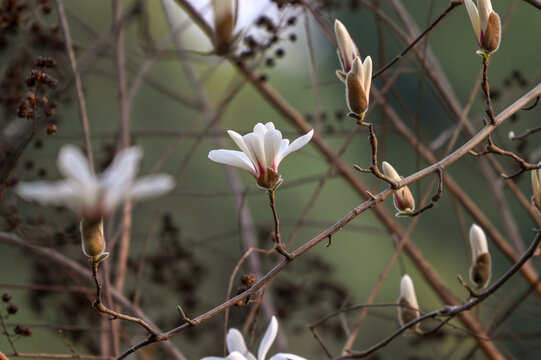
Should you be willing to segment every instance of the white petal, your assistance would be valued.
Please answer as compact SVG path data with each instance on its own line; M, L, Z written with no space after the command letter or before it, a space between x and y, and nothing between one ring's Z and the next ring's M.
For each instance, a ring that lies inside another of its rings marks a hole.
M229 353L238 352L244 354L248 352L242 333L238 330L234 328L230 328L228 332L226 338L226 342L227 348Z
M228 355L227 360L247 360L247 357L238 352L232 352L232 353Z
M175 186L175 182L172 176L165 174L158 174L156 175L148 176L136 180L136 182L134 183L126 194L126 198L124 200L130 199L137 200L146 198L157 197L169 192Z
M478 257L482 254L488 253L488 248L486 236L482 228L476 224L473 224L470 229L469 236L470 243L472 255L472 262L475 263Z
M294 141L286 148L280 151L279 161L283 160L286 156L295 151L298 150L307 144L311 139L313 135L314 130L311 130L311 131L304 135L298 138Z
M127 187L132 183L139 169L139 165L142 155L142 149L138 147L129 147L119 151L110 165L100 178L100 182L104 187L113 188L120 190Z
M479 15L477 8L473 2L472 0L464 0L465 5L472 24L478 43L481 39L481 27Z
M246 155L249 159L254 165L255 166L257 159L252 157L251 151L250 150L245 142L244 138L241 135L234 131L228 129L228 133L233 140L243 153L247 154Z
M255 125L253 131L254 133L263 135L267 132L267 128L266 125L262 124L263 123L259 123Z
M398 174L394 168L390 164L385 161L383 161L382 164L382 169L385 175L395 181L400 181L401 179L400 175Z
M401 280L400 287L400 296L406 299L409 305L415 309L419 308L415 292L413 283L409 275L405 274L402 278Z
M363 85L363 87L365 82L364 75L363 64L360 58L361 57L356 57L353 62L351 70L351 73L355 75L359 81L359 83Z
M373 67L372 61L370 56L367 56L364 61L363 66L364 83L363 85L364 91L367 97L369 97L371 85L372 77L372 65Z
M27 200L34 201L46 205L64 205L73 209L79 207L80 203L81 203L79 194L74 189L68 182L60 181L62 182L23 182L18 184L15 190L17 194Z
M271 168L277 170L279 162L278 155L279 157L281 142L282 144L282 135L280 131L276 130L270 130L265 133L264 141L266 158Z
M264 142L264 134L260 132L254 132L243 136L243 140L244 140L248 148L250 153L249 157L253 160L256 167L261 173L265 171L265 169L268 164L265 153Z
M269 122L265 124L265 126L267 130L268 131L275 130L275 126L274 126L273 122Z
M256 176L257 172L254 166L248 157L245 153L240 151L220 149L221 150L213 150L209 152L208 157L211 160L220 163L233 166L240 168L249 172L254 176Z
M258 360L264 360L266 355L270 348L277 334L278 328L278 323L276 317L272 316L271 320L264 336L260 344L258 352Z
M96 181L90 170L88 162L86 158L77 147L70 145L64 145L60 151L58 161L58 167L60 171L65 178L71 178L82 184L87 185L95 183Z
M279 353L268 359L271 360L308 360L305 358L294 354L284 353Z
M479 0L477 1L478 5L478 13L480 21L481 29L484 33L486 30L488 24L488 20L490 15L493 11L492 7L491 2L490 0Z
M209 356L211 357L206 357L199 359L202 360L225 360L228 358L219 357Z

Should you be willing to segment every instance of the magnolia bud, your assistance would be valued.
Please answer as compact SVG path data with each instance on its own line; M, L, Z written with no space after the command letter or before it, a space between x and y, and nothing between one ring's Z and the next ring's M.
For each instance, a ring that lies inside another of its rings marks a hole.
M398 319L401 326L403 326L416 319L420 316L419 308L415 292L413 283L409 275L405 274L402 278L400 284L400 296L397 301L399 305L398 310ZM419 323L417 323L410 328L403 334L408 335L420 332Z
M360 121L362 121L369 104L369 95L371 86L372 70L372 62L370 56L366 56L364 63L360 61L360 57L356 57L353 62L351 69L347 75L346 80L346 98L348 107L351 112L358 115Z
M510 140L514 140L512 139L516 136L515 135L514 131L510 130L512 131L509 131L508 135L508 139Z
M105 248L105 241L103 231L103 218L91 219L87 219L83 218L80 224L80 228L82 240L82 249L84 254L88 257L94 259L100 258L104 254Z
M481 44L484 49L489 52L494 52L499 48L501 35L501 27L500 18L498 14L494 12L491 12L488 19L488 23L485 31L482 36L482 42Z
M275 190L282 184L283 180L280 174L269 167L267 167L266 171L261 174L257 180L257 185L264 189L271 190Z
M411 192L407 186L398 189L394 191L393 198L395 207L398 211L397 216L406 216L410 214L414 211L415 207L415 201L413 196ZM382 164L382 168L385 175L391 179L395 181L400 181L402 178L390 164L384 161Z
M471 282L476 285L477 290L480 290L486 287L490 280L491 276L491 258L488 249L486 237L484 232L480 226L473 224L470 229L469 236L472 258L472 262L469 273Z
M215 26L214 39L214 43L216 54L221 55L225 55L230 51L234 41L233 33L237 20L237 4L238 0L213 0L212 4L214 11L214 20Z
M535 208L539 216L540 214L541 217L541 184L540 180L541 176L541 170L539 169L535 169L531 171L531 175L533 194L531 201Z

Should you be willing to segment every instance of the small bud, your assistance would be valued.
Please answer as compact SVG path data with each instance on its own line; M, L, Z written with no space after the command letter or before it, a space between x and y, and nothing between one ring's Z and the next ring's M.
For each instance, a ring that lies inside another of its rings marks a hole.
M531 179L532 183L533 195L531 199L531 201L535 208L539 216L541 216L541 180L540 182L541 174L541 169L535 169L531 171Z
M516 136L515 135L514 131L510 131L508 134L509 141L510 140L514 140L512 139Z
M267 167L266 171L261 174L257 180L257 185L262 188L270 190L275 190L282 184L283 180L280 174L269 167Z
M249 287L250 287L255 283L256 279L255 275L250 273L246 273L248 274L243 274L241 278L241 282L245 285Z
M371 84L372 70L372 62L369 55L362 64L360 57L356 57L353 62L351 70L346 77L346 98L348 107L351 112L358 115L361 121L368 108L369 102L369 96Z
M400 284L400 296L397 301L399 305L398 310L398 319L401 326L403 326L416 319L420 316L419 308L415 292L413 283L409 275L405 274L402 278ZM417 323L405 331L404 335L410 335L416 333L420 333L419 323Z
M476 285L477 290L480 290L486 287L490 280L491 276L491 258L488 249L486 237L484 232L480 226L473 224L470 229L469 236L472 258L472 263L469 274L471 282Z
M105 241L103 231L103 218L93 219L87 219L83 218L80 224L80 228L82 239L82 249L84 254L88 257L92 259L97 259L101 257L104 253L105 249Z
M234 39L233 33L237 20L237 8L238 0L212 0L212 4L214 11L214 22L215 26L214 39L214 44L217 55L224 55L230 52L232 46L235 40Z
M393 198L395 207L398 211L395 216L407 216L413 212L415 208L415 200L411 192L407 186L401 188L394 191ZM395 181L400 181L402 178L390 164L384 161L382 164L382 168L385 175L391 179Z

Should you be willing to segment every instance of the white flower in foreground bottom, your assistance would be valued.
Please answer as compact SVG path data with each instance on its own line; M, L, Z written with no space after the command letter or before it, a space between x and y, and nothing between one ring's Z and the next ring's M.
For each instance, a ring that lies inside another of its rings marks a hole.
M301 148L309 142L313 135L313 130L295 140L290 144L288 139L283 139L280 131L276 130L272 121L264 125L261 123L256 124L252 133L249 133L243 136L232 130L228 130L228 133L242 151L228 150L222 149L210 151L208 155L209 159L216 162L241 168L249 172L256 180L258 185L264 189L273 190L277 188L282 182L281 176L278 172L278 168L282 160L291 153Z
M226 339L227 347L229 354L227 357L205 357L200 360L265 360L266 355L270 348L277 334L278 328L278 320L273 316L259 346L257 359L253 354L248 351L241 332L233 328L229 330ZM306 359L297 355L285 353L278 353L270 358L269 360L306 360Z

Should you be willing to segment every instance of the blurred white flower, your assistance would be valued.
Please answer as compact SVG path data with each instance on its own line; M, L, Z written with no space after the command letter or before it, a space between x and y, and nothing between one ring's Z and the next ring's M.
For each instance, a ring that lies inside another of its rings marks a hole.
M67 206L84 219L91 220L99 219L111 213L117 207L128 200L138 200L158 196L168 192L174 187L174 180L170 175L160 174L135 179L143 151L138 147L131 147L119 151L111 164L102 175L96 177L92 173L86 158L77 147L70 145L64 145L60 151L57 165L65 180L54 182L44 181L19 183L15 191L23 198L46 205Z
M477 0L477 8L472 0L463 0L472 24L478 45L483 49L489 53L496 51L500 45L501 33L501 24L499 15L493 11L492 5L490 0Z
M277 334L278 328L278 320L273 316L259 346L257 358L248 351L241 332L236 329L232 328L228 331L226 339L227 348L229 353L228 357L205 357L200 360L264 360ZM285 353L278 353L270 358L269 360L306 360L306 359L297 355Z
M476 224L473 224L470 229L469 236L472 258L472 262L469 273L471 282L477 286L477 290L481 290L489 283L491 276L491 258L489 252L485 234L482 228Z
M273 190L277 188L282 182L281 176L278 172L278 168L282 160L291 153L303 147L309 142L313 135L313 130L295 140L290 145L288 139L283 139L280 131L276 130L272 121L264 125L261 123L256 124L253 131L243 136L232 130L228 130L228 134L242 151L228 150L222 149L210 151L208 155L209 159L216 162L241 168L249 172L256 180L258 185L264 189Z
M368 108L372 76L372 61L370 56L366 56L364 63L363 63L358 55L354 60L351 69L347 75L346 80L346 98L348 107L350 111L359 116L360 121L362 121Z
M342 82L346 82L346 77L352 68L353 60L360 55L356 45L351 38L346 28L339 20L335 20L334 26L334 30L337 41L338 48L337 51L342 70L337 70L336 72L337 76Z

